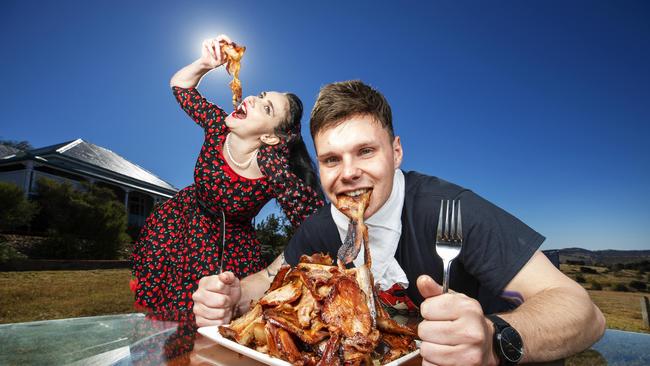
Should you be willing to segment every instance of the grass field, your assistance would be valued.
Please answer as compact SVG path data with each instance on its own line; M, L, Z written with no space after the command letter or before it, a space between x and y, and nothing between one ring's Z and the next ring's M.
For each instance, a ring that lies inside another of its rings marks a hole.
M618 329L639 332L650 333L650 329L643 327L641 312L641 297L644 295L650 297L649 293L627 292L601 291L595 291L589 290L589 294L594 302L601 310L605 316L607 321L607 327L613 329Z
M20 272L0 272L0 323L8 323L110 314L133 312L133 297L130 292L128 283L131 275L130 269L117 269L115 270L56 271Z
M647 281L647 276L641 275L636 271L628 270L624 270L613 272L604 267L571 265L561 264L561 271L575 280L580 275L587 281L582 284L588 291L592 299L605 315L608 328L640 332L650 333L650 329L643 326L641 311L641 300L642 296L646 296L650 297L650 293L632 291L628 292L612 291L615 286L619 284L623 284L628 285L632 280L643 281ZM603 289L598 291L592 289L595 283L599 284ZM597 273L583 273L582 267L587 268Z
M133 312L133 297L129 290L128 283L131 275L128 269L113 270L69 271L17 272L0 272L0 323L18 322ZM606 316L608 328L650 333L650 329L643 327L640 309L640 299L643 295L650 296L648 293L634 292L597 291L589 290L590 295ZM638 278L634 273L620 274L603 273L583 275L589 281L592 276L603 283L628 283L631 278ZM580 266L562 266L562 270L573 278L580 273ZM585 287L589 288L590 284L586 282ZM603 269L592 267L599 271Z

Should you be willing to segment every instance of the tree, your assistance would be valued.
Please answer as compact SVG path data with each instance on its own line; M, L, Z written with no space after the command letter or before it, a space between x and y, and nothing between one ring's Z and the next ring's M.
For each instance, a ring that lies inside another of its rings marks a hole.
M130 240L126 233L127 217L123 204L117 201L114 194L110 189L87 184L84 191L75 190L70 183L58 183L49 179L41 179L38 183L38 202L41 207L40 221L50 234L50 238L41 246L37 255L41 257L76 259L115 259L123 245Z
M262 250L265 260L269 263L280 254L293 234L293 228L286 217L282 216L278 217L272 213L256 225L256 236L262 246Z
M33 149L33 147L28 141L24 141L4 140L0 140L0 145L4 145L12 147L19 150L28 150Z
M0 182L0 231L13 230L20 227L29 225L29 224L38 211L37 205L33 202L27 200L24 195L24 191L14 184L10 183Z

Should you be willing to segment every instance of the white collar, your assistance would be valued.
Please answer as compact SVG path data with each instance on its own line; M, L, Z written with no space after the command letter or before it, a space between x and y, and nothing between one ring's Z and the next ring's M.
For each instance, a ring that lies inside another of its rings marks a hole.
M378 211L365 221L368 228L372 266L371 270L376 283L380 285L381 289L386 290L396 283L408 288L408 279L394 257L400 239L402 226L401 217L405 194L405 182L402 170L396 169L394 174L393 185L390 196ZM331 213L340 235L342 243L347 233L349 219L333 205L331 205ZM358 267L364 263L364 252L363 249L353 262Z

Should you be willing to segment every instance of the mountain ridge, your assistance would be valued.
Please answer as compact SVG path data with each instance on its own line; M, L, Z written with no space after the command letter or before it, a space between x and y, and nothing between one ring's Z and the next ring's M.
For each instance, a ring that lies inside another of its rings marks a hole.
M640 262L646 260L650 261L650 250L616 250L612 249L602 250L592 250L576 247L569 248L544 250L547 252L558 251L560 263L567 263L567 261L582 261L586 264L590 265L599 264L631 263Z

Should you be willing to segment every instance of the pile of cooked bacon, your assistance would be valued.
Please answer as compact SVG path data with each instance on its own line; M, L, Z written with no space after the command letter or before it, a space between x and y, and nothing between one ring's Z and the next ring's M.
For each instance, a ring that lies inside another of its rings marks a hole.
M414 331L393 321L378 301L372 282L372 275L366 266L350 269L334 265L329 255L316 254L311 256L303 256L296 267L283 266L264 296L248 312L227 326L220 327L219 331L223 336L277 358L285 359L295 365L370 365L375 360L385 364L415 350Z

